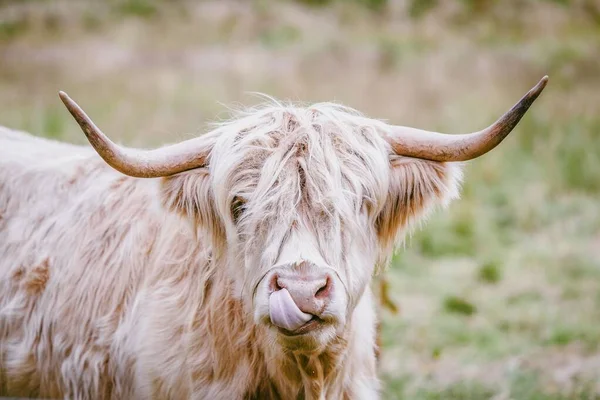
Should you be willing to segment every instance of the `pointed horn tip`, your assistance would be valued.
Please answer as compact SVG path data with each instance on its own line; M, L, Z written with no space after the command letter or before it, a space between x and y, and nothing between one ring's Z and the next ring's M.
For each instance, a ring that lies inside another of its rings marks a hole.
M63 91L59 91L59 96L61 100L70 112L73 108L77 109L78 107L76 103L69 97L67 93Z
M63 102L68 100L70 99L66 92L65 92L61 90L61 91L58 92L58 94L60 98Z
M536 86L532 89L532 93L539 94L546 86L549 80L549 79L548 75L543 76Z

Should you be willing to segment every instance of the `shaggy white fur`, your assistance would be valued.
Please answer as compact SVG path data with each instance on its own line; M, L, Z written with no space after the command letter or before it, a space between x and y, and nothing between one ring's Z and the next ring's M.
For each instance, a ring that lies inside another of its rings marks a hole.
M369 282L413 223L419 221L436 204L444 205L458 195L462 166L395 156L382 135L390 129L385 123L361 116L356 111L333 104L317 104L305 107L274 103L238 113L231 121L216 126L206 137L211 149L208 166L164 178L138 179L125 176L109 168L91 148L58 143L0 127L0 395L78 398L165 398L232 399L245 398L376 399L379 386L375 366L375 314ZM336 323L328 333L287 341L260 318L268 300L260 289L265 275L281 261L282 250L306 245L307 241L318 258L336 273L343 285L341 306L330 312Z

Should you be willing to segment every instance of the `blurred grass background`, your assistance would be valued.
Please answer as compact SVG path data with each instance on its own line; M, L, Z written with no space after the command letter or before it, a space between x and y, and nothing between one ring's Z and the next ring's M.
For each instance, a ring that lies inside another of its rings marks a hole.
M205 123L228 116L226 105L253 104L260 100L247 92L261 91L279 98L304 101L337 101L393 123L452 133L481 129L500 116L546 73L550 76L549 86L513 133L498 149L468 165L462 199L443 212L437 212L398 252L387 275L392 298L400 307L398 316L382 310L384 347L380 366L387 399L600 399L600 4L594 0L361 0L245 1L123 0L91 1L0 0L0 125L75 143L85 143L85 139L58 99L57 90L65 90L83 106L105 132L131 146L150 146L179 140L205 131Z

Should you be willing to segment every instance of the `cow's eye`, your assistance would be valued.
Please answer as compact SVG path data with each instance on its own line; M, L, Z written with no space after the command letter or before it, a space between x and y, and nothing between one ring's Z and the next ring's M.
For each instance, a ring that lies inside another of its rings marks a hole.
M234 197L231 203L231 208L230 206L232 218L236 224L243 213L245 209L245 199L239 196L234 196Z

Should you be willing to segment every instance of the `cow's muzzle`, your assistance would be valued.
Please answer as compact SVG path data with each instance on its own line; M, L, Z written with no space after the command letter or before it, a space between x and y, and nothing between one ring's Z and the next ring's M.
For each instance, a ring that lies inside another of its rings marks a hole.
M335 273L327 268L318 267L306 261L302 261L296 264L274 268L268 275L269 309L270 322L284 333L290 335L295 335L307 333L318 328L328 321L326 314L339 285L338 280Z

